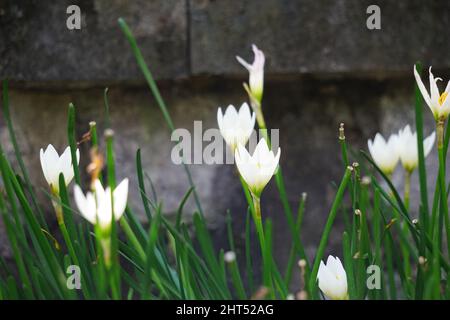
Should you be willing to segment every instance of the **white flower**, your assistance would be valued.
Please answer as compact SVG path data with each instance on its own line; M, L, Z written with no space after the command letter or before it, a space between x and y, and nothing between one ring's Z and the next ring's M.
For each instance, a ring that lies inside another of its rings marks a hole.
M450 91L450 81L449 81L444 91L441 95L437 86L437 80L443 81L441 78L436 78L435 79L430 66L429 71L430 94L429 94L422 81L417 71L415 65L413 68L416 81L419 88L425 101L430 108L436 120L440 118L446 118L450 112L450 99L446 99Z
M229 105L226 110L224 115L221 108L218 109L217 116L218 125L221 133L226 142L231 148L234 151L239 144L245 145L250 137L254 128L256 118L255 113L251 112L249 107L247 103L243 103L238 113L233 105Z
M113 214L116 221L122 217L126 207L128 194L128 179L125 179L113 190L111 199L111 191L108 186L105 190L99 180L97 179L94 184L95 188L95 193L87 192L85 197L80 187L77 184L74 189L74 193L75 201L80 212L83 217L94 225L98 224L103 231L108 231L111 225Z
M57 152L53 146L49 144L45 151L41 147L40 152L40 160L43 173L45 178L47 182L50 186L53 191L57 193L59 192L59 177L60 173L63 173L66 186L70 183L74 176L74 171L72 163L72 159L70 149L68 146L60 157ZM79 163L79 150L77 149L76 153L77 159L77 163Z
M374 161L382 171L386 174L391 174L394 170L398 162L399 158L398 143L397 144L398 138L397 134L392 134L389 138L387 142L380 133L377 133L373 142L370 138L368 141L368 147L371 155Z
M400 159L405 170L412 172L418 165L418 157L417 134L415 131L413 134L408 124L405 128L399 130L398 137L398 148ZM423 143L424 145L424 157L427 157L431 150L435 141L435 131L431 135L424 139Z
M253 194L259 197L262 191L277 169L281 152L279 147L276 155L271 151L269 149L266 141L263 137L256 147L252 157L249 153L242 145L239 145L235 152L235 159L237 167L242 177L245 181Z
M238 62L242 64L249 72L249 84L250 90L254 98L260 103L262 99L263 90L264 74L264 70L265 58L264 53L260 50L253 43L252 47L255 57L253 63L254 64L250 64L237 55L236 57Z
M345 269L343 267L341 262L338 257L334 258L334 257L330 255L327 260L326 266L321 260L317 276L318 281L318 285L320 289L324 294L327 298L334 300L348 300L347 283L347 278Z

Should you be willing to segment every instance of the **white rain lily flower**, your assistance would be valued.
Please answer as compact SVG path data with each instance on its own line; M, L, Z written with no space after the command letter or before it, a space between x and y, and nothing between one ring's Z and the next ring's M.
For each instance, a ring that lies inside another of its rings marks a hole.
M126 207L128 194L128 179L124 179L114 190L111 194L111 188L107 187L105 190L98 179L94 182L95 189L94 193L88 191L85 197L79 185L75 185L74 194L75 201L82 216L91 223L99 226L102 231L106 232L110 230L113 214L116 221L122 217Z
M243 145L239 145L235 152L235 159L237 167L242 177L247 184L250 190L255 196L259 197L262 191L269 181L277 169L279 162L281 151L279 147L276 155L269 149L266 141L263 137L256 147L252 157Z
M373 141L370 138L368 141L368 147L371 155L374 161L382 171L386 174L392 174L397 164L399 159L398 144L398 137L396 134L392 134L389 138L387 142L380 133L377 133Z
M60 157L53 146L54 145L49 144L45 151L41 147L40 152L40 160L43 173L46 180L53 192L59 193L59 177L60 173L63 173L66 186L70 183L74 176L74 170L73 168L70 147L67 147ZM76 152L77 159L77 163L79 163L80 154L78 148Z
M409 124L402 129L399 130L398 137L398 150L401 162L403 166L408 172L412 172L418 165L418 155L417 136L416 132L412 133ZM436 134L434 132L426 138L425 138L423 142L424 146L424 157L427 157L432 149L435 139Z
M317 276L318 281L318 285L320 289L324 294L328 298L334 300L348 300L348 294L347 289L348 289L346 272L342 265L342 264L338 257L334 257L330 255L327 260L326 266L321 260Z
M429 71L430 94L429 94L422 81L418 72L417 71L416 66L413 66L414 73L417 84L425 101L430 108L434 116L435 120L442 118L446 119L450 112L450 99L446 99L450 91L450 81L448 82L444 91L441 95L437 86L437 80L443 81L441 78L436 78L435 79L430 66Z
M252 64L250 64L237 55L236 58L240 64L242 64L249 72L249 84L250 90L254 98L260 103L262 99L263 92L264 72L265 57L263 52L257 48L257 46L253 44L252 47L255 57Z
M218 109L217 116L218 125L221 133L226 142L231 148L234 151L239 144L245 145L250 137L254 128L255 124L256 117L254 112L251 112L249 107L247 103L243 103L238 113L233 105L229 105L226 110L224 115L221 108Z

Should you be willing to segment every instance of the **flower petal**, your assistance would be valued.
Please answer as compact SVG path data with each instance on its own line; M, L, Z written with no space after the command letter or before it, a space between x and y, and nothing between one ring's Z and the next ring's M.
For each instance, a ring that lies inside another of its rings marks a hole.
M92 224L96 224L96 210L95 201L94 197L91 192L88 192L86 198L84 195L81 189L78 185L75 185L74 190L74 194L75 202L79 210L81 215Z
M424 141L424 157L427 157L431 151L433 147L435 141L436 135L435 131L433 131Z
M245 61L245 60L238 56L236 56L237 61L249 71L252 69L252 65Z
M432 109L431 99L427 90L425 87L419 74L417 71L416 67L414 64L413 71L414 69L414 74L416 81L417 84L422 95L424 99L427 104L432 110L434 112L433 107Z
M48 184L50 184L50 177L48 173L47 164L47 162L45 156L44 151L41 147L40 152L40 161L42 170L45 178Z
M119 220L123 214L125 210L127 204L128 192L128 188L129 182L127 178L126 178L116 187L113 193L113 194L114 216L116 220Z

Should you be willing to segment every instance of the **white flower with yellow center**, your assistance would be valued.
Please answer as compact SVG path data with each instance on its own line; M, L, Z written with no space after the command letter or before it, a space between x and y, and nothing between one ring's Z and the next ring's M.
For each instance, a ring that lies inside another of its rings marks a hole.
M113 191L108 187L104 189L100 181L97 179L94 184L95 189L94 192L87 192L85 197L80 187L77 184L74 189L74 197L78 208L82 216L91 223L99 226L101 231L106 233L110 230L113 217L117 222L122 216L126 208L128 193L128 179L124 179Z
M387 142L380 133L377 133L373 141L370 138L368 141L368 147L371 155L374 161L377 165L385 174L390 175L394 170L397 164L399 159L398 142L398 137L396 134L392 134L389 138Z
M326 266L321 260L317 276L318 281L318 285L320 289L324 294L328 298L334 300L348 300L348 289L346 272L342 265L342 264L338 257L334 257L330 255L327 260Z
M45 151L41 147L40 152L40 160L43 173L45 178L51 189L55 193L59 193L59 176L61 173L63 174L66 186L71 182L74 176L74 170L73 168L70 147L67 147L60 157L53 146L54 145L49 144ZM77 163L79 163L80 154L78 148L76 152L77 159Z
M250 64L241 58L242 57L236 56L239 63L243 65L249 72L249 85L251 93L254 99L260 103L261 103L263 93L264 71L265 57L263 52L257 48L257 46L253 44L252 47L255 57L252 64Z
M221 107L218 109L217 116L218 125L221 133L225 141L229 145L233 152L239 144L245 146L253 131L255 124L256 117L254 112L251 112L247 103L243 103L238 113L233 105L229 105L223 115Z
M435 79L430 66L429 71L430 95L424 85L418 72L414 65L414 73L417 84L425 101L430 108L436 120L441 119L447 118L450 112L450 99L447 99L448 95L450 91L450 81L448 82L446 87L444 91L440 95L437 83L438 80L442 81L442 78L436 78Z
M418 165L418 155L417 136L416 132L412 133L409 124L402 129L399 130L397 144L398 142L398 150L401 162L403 166L408 172L412 172ZM424 157L427 157L431 150L435 141L435 131L430 135L424 139L423 143L424 153Z
M240 174L247 184L250 190L255 196L259 198L262 191L274 174L278 166L281 152L279 147L276 155L269 149L266 141L263 137L256 147L252 157L243 145L239 145L235 152L235 161Z

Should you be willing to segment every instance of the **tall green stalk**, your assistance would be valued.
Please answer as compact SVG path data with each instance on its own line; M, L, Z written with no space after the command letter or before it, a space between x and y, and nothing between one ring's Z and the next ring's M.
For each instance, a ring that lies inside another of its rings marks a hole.
M419 88L416 82L414 89L415 97L415 117L417 137L418 162L418 166L420 189L420 215L421 223L426 230L428 230L429 211L428 198L428 190L426 176L426 172L424 152L424 147L423 140L424 142L423 123L423 113L422 96ZM420 63L416 63L416 67L420 75L422 70Z
M122 30L126 37L129 42L139 67L141 70L149 86L156 101L171 132L172 133L175 129L172 119L165 103L160 93L156 83L151 73L137 44L136 40L126 22L120 17L118 21ZM204 215L200 201L199 197L195 188L191 173L188 166L183 162L183 166L189 181L190 185L193 189L193 194L196 205L201 215Z
M333 226L335 218L342 201L348 183L350 179L353 168L349 166L346 170L339 187L330 211L321 239L319 244L309 280L309 287L313 296L313 298L317 298L317 286L316 281L320 263L323 257L328 240L329 235Z
M272 258L267 255L265 235L264 234L264 229L262 221L261 209L260 198L252 193L253 206L254 208L254 216L253 216L256 227L257 232L262 254L263 264L263 273L264 285L269 289L271 289L271 294L273 294L273 286L271 272L271 264Z
M448 204L447 200L445 176L446 168L444 150L444 119L439 119L437 123L437 142L439 162L439 178L441 206L447 239L447 246L448 254L450 257L450 226L448 212ZM442 230L441 226L439 226L439 230ZM442 217L440 220L442 221Z

